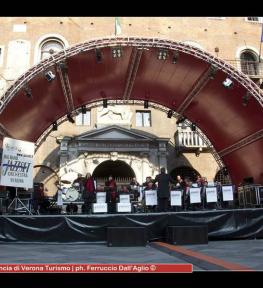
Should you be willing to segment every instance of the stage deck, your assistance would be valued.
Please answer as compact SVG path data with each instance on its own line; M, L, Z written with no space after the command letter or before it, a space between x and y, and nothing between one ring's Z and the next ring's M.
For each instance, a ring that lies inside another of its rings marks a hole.
M258 238L263 238L263 208L250 209L242 209L182 212L156 213L117 214L81 215L4 215L0 216L0 242L29 242L33 243L44 242L67 243L74 242L85 243L92 242L97 243L107 241L107 227L145 227L147 230L147 241L164 240L166 229L169 226L208 225L208 234L209 240L253 239Z

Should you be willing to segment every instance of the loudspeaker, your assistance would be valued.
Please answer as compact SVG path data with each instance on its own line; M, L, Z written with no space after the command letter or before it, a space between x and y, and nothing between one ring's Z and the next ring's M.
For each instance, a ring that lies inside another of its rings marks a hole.
M147 236L146 229L143 227L108 227L107 230L107 245L110 246L120 247L135 246L146 246L147 242Z
M186 244L207 244L208 242L208 228L205 224L201 226L168 226L166 232L166 240L168 243L175 244L173 243L185 245Z

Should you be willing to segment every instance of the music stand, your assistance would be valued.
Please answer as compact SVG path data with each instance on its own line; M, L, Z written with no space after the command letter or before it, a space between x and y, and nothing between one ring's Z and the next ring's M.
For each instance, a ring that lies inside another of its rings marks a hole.
M15 209L13 210L17 211L19 209L24 208L28 211L29 215L32 215L31 211L28 209L18 196L17 186L16 189L16 194L14 199L12 200L7 209L8 212L10 208L14 203L15 205ZM18 203L20 203L22 207L20 208L18 208Z

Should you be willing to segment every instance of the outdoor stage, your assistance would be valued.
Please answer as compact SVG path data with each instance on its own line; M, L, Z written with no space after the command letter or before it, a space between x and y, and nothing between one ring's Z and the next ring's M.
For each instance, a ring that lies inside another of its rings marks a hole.
M111 214L89 215L35 215L31 216L23 215L6 215L0 216L0 242L55 242L59 243L74 242L92 242L96 243L107 241L107 227L146 227L148 241L160 240L164 240L167 226L181 226L204 225L208 225L208 240L215 240L246 239L263 238L263 208L250 209L240 209L224 210L179 212L157 213L125 214Z

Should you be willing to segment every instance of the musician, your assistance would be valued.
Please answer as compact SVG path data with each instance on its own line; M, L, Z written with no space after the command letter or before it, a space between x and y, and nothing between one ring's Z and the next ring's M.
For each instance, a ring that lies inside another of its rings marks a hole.
M180 189L184 189L185 185L185 183L181 176L179 175L177 175L175 183L175 188Z
M89 172L88 174L87 172L85 184L85 188L83 192L84 206L85 207L84 210L89 214L91 213L92 205L95 199L95 190L94 179Z
M107 203L110 203L109 207L110 213L114 213L116 208L117 196L117 185L115 181L111 175L110 175L105 183L105 189L107 193Z
M149 177L146 177L146 182L143 183L143 187L147 187L149 183L149 182L153 183L153 186L152 186L155 190L156 188L156 186L151 176L147 176Z
M165 168L163 166L161 169L161 173L155 177L154 183L157 182L158 182L158 187L157 191L158 201L159 211L162 212L167 212L168 210L168 200L170 196L170 191L169 184L175 182L170 175L165 172Z
M138 201L139 195L140 197L139 187L140 185L135 176L134 178L133 176L132 180L129 185L130 190L133 192L134 196L134 200L137 201Z
M83 193L85 189L86 178L83 177L82 174L78 173L78 174L77 178L73 181L73 185L81 194L83 197Z

